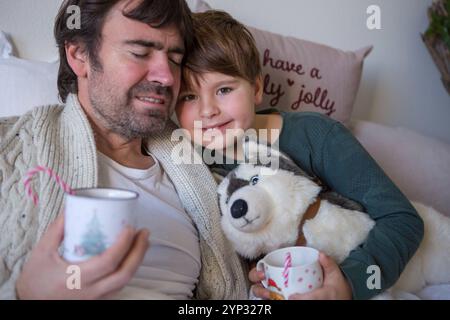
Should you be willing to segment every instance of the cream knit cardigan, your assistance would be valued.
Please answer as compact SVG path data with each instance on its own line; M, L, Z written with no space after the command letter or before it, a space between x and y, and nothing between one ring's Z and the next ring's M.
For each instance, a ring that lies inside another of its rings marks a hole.
M63 202L63 192L48 176L41 174L33 179L33 188L39 196L39 205L35 208L25 194L23 179L28 170L38 165L50 167L73 188L96 187L98 172L96 150L93 132L76 95L69 95L65 106L48 106L36 108L19 118L0 119L0 299L16 299L15 284L25 260L48 226L61 210ZM202 164L175 164L171 159L171 153L175 144L169 140L174 126L171 122L163 133L153 136L147 147L159 161L171 179L186 210L194 222L199 231L202 267L195 297L199 299L246 299L248 295L248 283L244 268L239 258L224 237L220 227L220 217L216 194L216 184L207 167Z

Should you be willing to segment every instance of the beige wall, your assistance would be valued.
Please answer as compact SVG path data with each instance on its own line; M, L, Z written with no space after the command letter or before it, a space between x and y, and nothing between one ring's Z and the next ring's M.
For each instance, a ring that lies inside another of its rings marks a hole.
M433 0L207 0L213 7L227 10L237 18L249 25L326 44L348 50L356 49L372 43L376 47L366 61L360 90L355 107L354 117L395 126L403 126L446 141L450 143L450 97L442 86L438 72L421 40L420 35L427 27L426 9ZM0 29L6 31L13 37L20 55L26 58L49 61L56 58L56 52L52 36L52 25L54 17L61 0L0 0ZM366 26L366 8L372 4L380 5L382 30L369 31Z

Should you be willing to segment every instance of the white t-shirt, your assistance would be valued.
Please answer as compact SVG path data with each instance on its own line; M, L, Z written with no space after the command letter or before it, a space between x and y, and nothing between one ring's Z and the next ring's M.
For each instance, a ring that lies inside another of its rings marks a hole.
M97 152L99 165L99 187L113 187L131 190L139 193L137 211L137 227L150 229L150 246L141 265L132 279L119 298L157 298L164 297L178 299L188 299L192 297L193 291L198 281L201 266L199 240L199 236L193 222L183 208L172 182L154 156L155 164L148 169L143 170L126 167L114 161L102 153Z

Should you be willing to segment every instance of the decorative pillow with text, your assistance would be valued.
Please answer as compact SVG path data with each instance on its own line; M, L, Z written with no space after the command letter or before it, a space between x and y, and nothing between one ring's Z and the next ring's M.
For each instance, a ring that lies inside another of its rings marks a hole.
M274 107L280 110L295 112L306 111L320 112L346 124L350 119L361 78L364 58L372 51L372 45L353 52L347 52L324 45L291 37L284 36L250 27L248 27L254 37L260 52L263 74L264 95L263 102L257 109L261 110Z
M258 107L258 111L270 108L276 108L280 110L293 112L310 111L319 112L345 124L350 120L361 79L364 60L374 47L368 46L354 52L347 52L328 46L292 37L284 36L247 26L255 40L260 53L263 72L264 95L262 104ZM204 0L189 0L193 12L201 12L212 8Z

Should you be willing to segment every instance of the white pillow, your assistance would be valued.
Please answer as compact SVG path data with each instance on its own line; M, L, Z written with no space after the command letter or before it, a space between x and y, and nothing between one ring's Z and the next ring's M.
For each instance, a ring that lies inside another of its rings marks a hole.
M202 0L187 0L187 3L190 8L192 12L202 12L211 9L211 8L208 3L207 3Z
M0 58L7 58L11 56L12 56L12 46L4 32L0 31Z
M436 209L450 217L450 200L448 196L450 188L450 177L448 173L450 166L450 145L435 139L401 127L390 127L380 124L355 119L351 123L351 131L405 195L411 200L419 201Z
M1 90L0 99L0 118L9 116L22 115L34 107L37 106L52 104L61 104L58 98L57 83L57 77L59 62L50 63L44 62L38 62L16 58L17 57L10 57L8 58L0 58L0 86Z

